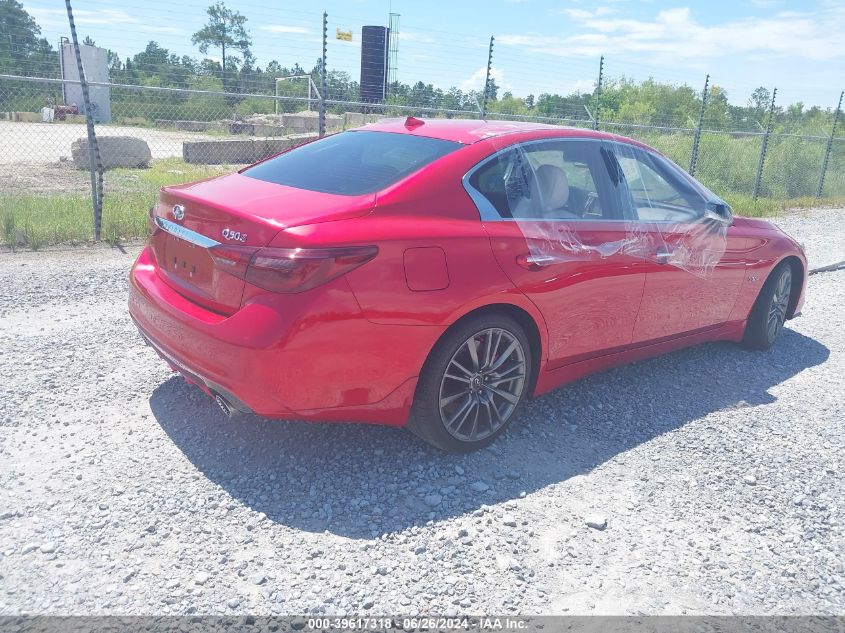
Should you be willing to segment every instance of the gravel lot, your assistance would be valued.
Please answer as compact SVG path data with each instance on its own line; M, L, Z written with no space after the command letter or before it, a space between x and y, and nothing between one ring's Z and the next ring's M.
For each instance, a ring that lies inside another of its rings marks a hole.
M357 425L280 423L250 417L229 422L211 401L177 377L138 338L125 311L127 270L137 250L89 249L0 255L0 328L4 373L0 435L0 614L371 613L717 613L768 614L845 613L845 516L843 512L845 419L845 270L812 276L804 316L790 323L770 352L749 352L730 344L710 344L596 375L533 401L509 433L491 448L463 458L436 453L402 430ZM784 226L808 245L813 266L844 259L845 211L824 210L783 219Z

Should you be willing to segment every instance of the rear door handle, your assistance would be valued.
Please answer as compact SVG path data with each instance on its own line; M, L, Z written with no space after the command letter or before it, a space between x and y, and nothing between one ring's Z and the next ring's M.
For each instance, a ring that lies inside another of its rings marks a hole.
M554 256L544 255L521 254L516 257L516 262L519 266L528 270L536 271L541 269L556 262L558 260Z
M674 251L666 248L662 248L658 249L654 256L656 262L660 264L666 264L670 262L674 254Z

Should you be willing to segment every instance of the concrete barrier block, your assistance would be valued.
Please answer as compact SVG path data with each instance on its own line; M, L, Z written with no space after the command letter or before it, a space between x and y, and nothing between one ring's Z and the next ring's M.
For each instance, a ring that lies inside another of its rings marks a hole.
M174 121L174 126L177 130L193 132L203 132L208 130L212 123L204 121L176 120L178 121Z
M285 127L266 124L253 124L252 135L260 137L279 137L285 135Z
M206 141L184 141L183 146L183 158L186 162L196 164L249 164L274 155L312 139L316 138L317 134L305 134L263 139L226 139Z
M254 161L262 160L313 139L318 136L314 134L305 134L303 135L294 135L273 139L259 139L254 141L256 152Z
M12 117L11 118L12 121L21 122L33 123L42 121L42 117L40 113L26 112L11 112Z
M147 167L151 159L151 152L147 143L142 139L129 136L102 136L97 138L97 143L101 164L106 170L118 167ZM85 170L90 168L89 148L87 136L78 139L72 143L71 148L72 159L76 168Z
M187 141L183 143L183 158L187 163L200 164L244 164L254 162L256 153L255 142L250 139L225 139L221 140L201 141Z

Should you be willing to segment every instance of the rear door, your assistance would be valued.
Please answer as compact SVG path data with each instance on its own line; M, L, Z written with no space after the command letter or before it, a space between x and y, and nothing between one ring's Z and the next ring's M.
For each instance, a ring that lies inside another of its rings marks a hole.
M478 207L499 265L509 277L537 306L544 316L549 332L549 366L554 367L603 354L630 345L645 281L643 262L630 240L617 185L609 175L607 161L613 159L599 140L592 139L552 139L507 147L480 165L465 178L465 186Z
M745 276L745 238L737 235L736 231L706 216L705 211L708 199L681 169L658 154L624 143L615 143L614 150L628 189L627 199L634 222L631 232L638 235L642 245L646 275L642 301L634 330L633 343L653 341L715 326L727 321Z

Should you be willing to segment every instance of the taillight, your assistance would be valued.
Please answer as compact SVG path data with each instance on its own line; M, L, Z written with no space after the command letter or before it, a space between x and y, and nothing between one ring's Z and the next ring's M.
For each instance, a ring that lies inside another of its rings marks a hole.
M155 212L156 207L154 205L150 207L148 214L148 236L151 237L158 231L161 229L156 225L155 220L156 215Z
M327 282L358 267L374 258L379 249L374 246L305 249L301 248L263 248L221 245L209 249L210 254L219 268L252 284L270 291L284 293L302 292Z

